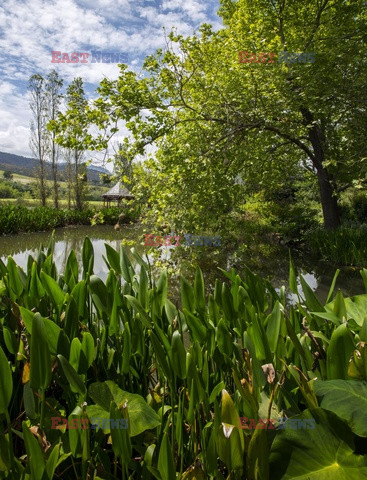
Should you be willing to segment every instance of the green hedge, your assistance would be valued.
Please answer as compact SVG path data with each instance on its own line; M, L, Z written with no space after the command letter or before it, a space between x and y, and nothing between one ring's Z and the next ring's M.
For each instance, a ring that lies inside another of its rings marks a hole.
M22 206L5 205L0 207L0 234L8 234L21 232L44 231L73 224L90 225L93 217L98 213L102 220L97 223L114 224L118 222L120 213L125 213L124 223L136 220L138 217L137 209L130 208L122 210L116 207L100 209L91 208L80 211L74 210L59 210L49 207L39 207L32 209Z

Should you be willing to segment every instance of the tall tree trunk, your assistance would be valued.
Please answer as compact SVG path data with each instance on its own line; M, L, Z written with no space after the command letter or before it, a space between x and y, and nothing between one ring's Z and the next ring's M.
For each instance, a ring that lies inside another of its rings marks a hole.
M324 229L337 229L340 225L340 219L337 198L334 194L334 191L330 177L326 169L322 168L319 170L317 170L317 174L319 187L320 197L322 207L324 222Z
M70 211L71 207L71 203L72 189L72 174L71 167L70 158L69 158L67 166L67 175L68 201L68 208Z
M42 130L41 121L39 118L38 123L38 150L40 166L39 173L40 190L40 194L41 204L43 207L46 206L46 198L45 169L45 165L43 149L44 145L44 140L42 137Z
M307 108L301 108L302 113L305 126L307 126L309 130L309 139L313 148L313 155L311 159L316 170L318 179L320 198L323 214L325 229L337 229L340 225L340 218L337 199L333 184L332 177L323 163L324 159L324 144L325 140L324 133L318 124L314 120L313 114Z
M57 210L59 208L58 197L58 187L57 174L56 149L55 142L54 138L55 136L53 133L52 144L52 169L54 196L54 206Z
M79 155L77 150L75 150L75 193L76 209L78 210L82 210L82 203L80 187L79 170Z

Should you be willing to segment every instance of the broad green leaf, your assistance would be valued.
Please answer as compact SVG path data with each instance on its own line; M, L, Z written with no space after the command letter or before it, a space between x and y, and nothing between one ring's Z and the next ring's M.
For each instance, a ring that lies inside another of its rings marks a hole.
M150 318L142 306L136 298L132 296L128 295L124 295L124 296L134 309L135 309L136 313L139 313L139 317L143 325L149 328L151 327L151 322Z
M76 336L79 330L79 316L78 307L76 301L71 294L66 310L65 315L64 325L64 330L69 339L73 340Z
M32 300L36 299L39 301L45 294L45 290L39 278L37 270L37 266L36 262L33 262L31 270L31 273L29 289L29 293Z
M294 294L298 294L297 279L296 271L291 254L290 250L289 253L290 264L289 269L289 287L291 291Z
M356 295L358 296L349 297L345 299L345 304L347 312L347 320L354 319L356 323L360 326L362 326L364 321L367 317L367 295Z
M221 422L216 440L217 451L220 458L230 470L243 467L244 455L244 443L243 432L239 429L240 423L238 412L230 396L226 390L222 390Z
M4 340L6 347L10 353L15 354L18 352L18 342L13 331L7 326L3 326L3 332Z
M44 460L41 449L36 439L30 431L25 421L23 421L22 424L23 435L27 456L28 462L30 466L32 480L42 480L45 468Z
M161 271L161 274L157 284L157 297L159 300L159 312L160 314L165 304L167 296L167 273L165 269Z
M127 392L122 390L112 381L107 381L102 383L97 382L89 386L88 392L93 401L109 412L109 406L111 401L114 401L118 407L126 402L128 407L130 431L130 436L135 436L149 429L153 429L161 424L161 419L140 395ZM88 407L87 406L87 411L89 416Z
M63 371L67 380L70 384L72 391L76 392L84 396L86 395L86 388L84 383L81 378L76 371L67 360L67 359L60 354L56 356L58 358Z
M161 344L161 343L155 334L151 329L149 332L150 339L152 343L153 349L158 363L157 367L162 369L164 374L166 378L170 381L172 373L172 369L169 367L165 352Z
M91 275L90 280L90 285L91 295L94 303L99 310L108 314L111 312L112 304L109 292L106 287L105 283L103 283L101 279L95 275Z
M233 350L233 346L232 342L231 335L227 327L225 320L221 318L217 325L216 332L216 340L219 351L229 357L232 355Z
M332 312L309 312L316 316L330 321L336 325L337 326L339 326L341 324L341 320Z
M313 384L313 388L317 396L321 397L320 407L333 412L348 423L348 425L355 434L362 437L367 437L367 425L366 421L367 401L367 384L361 381L345 380L329 380L327 381L315 380Z
M131 272L133 269L130 261L125 248L124 248L122 244L121 243L120 252L120 262L122 275L124 279L127 283L132 283L132 279Z
M233 298L230 290L227 284L223 282L222 289L222 306L227 322L231 323L236 316L236 313L234 309L233 302Z
M124 326L123 337L123 350L122 354L123 358L122 362L121 371L126 374L128 374L130 370L131 352L132 354L131 343L131 335L130 328L128 322L125 322Z
M109 245L105 243L105 247L108 261L110 268L112 268L118 275L122 275L121 274L120 255L119 254L116 250Z
M36 418L35 399L34 393L30 386L30 385L28 381L24 384L23 389L23 396L24 408L28 417L32 419Z
M45 325L44 321L38 312L33 317L32 326L31 344L30 353L30 385L34 390L45 389L49 386L51 379L51 360Z
M348 379L348 366L350 358L355 348L353 337L349 329L345 323L340 325L333 331L327 351L327 376L328 380L337 379Z
M78 282L78 274L79 276L78 267L78 263L74 250L71 250L66 264L64 278L65 276L65 281L71 290L73 289Z
M11 470L10 452L8 435L0 434L0 472L5 472Z
M81 347L81 343L80 341L76 336L72 341L71 343L69 361L70 365L74 368L76 372L80 371L80 363Z
M184 277L180 277L181 293L181 300L183 309L185 309L189 312L194 313L196 306L195 298L193 288L192 288Z
M205 340L207 333L207 329L201 320L195 316L189 311L184 308L184 312L186 320L187 325L190 331L191 337L193 340L197 340L199 343L203 343Z
M86 299L87 293L86 284L85 280L82 280L74 287L71 293L70 297L71 297L75 300L78 310L77 310L79 318L83 318L85 317L86 303ZM78 324L77 320L79 319L77 318L73 320L76 325Z
M177 317L178 313L176 306L168 299L166 299L165 306L165 311L168 319L171 324L176 317Z
M337 279L340 272L340 271L341 270L337 269L334 275L331 286L330 287L326 302L327 305L332 299L332 296L334 291Z
M201 269L197 266L196 271L194 283L194 291L196 304L199 310L204 311L205 309L205 293L204 280L203 275Z
M256 479L269 480L269 450L267 434L267 429L256 428L253 433L248 447L246 468L248 473L248 478L252 479Z
M359 342L357 345L357 349L353 352L353 356L350 360L348 367L348 377L355 379L367 381L367 343L363 342Z
M172 358L172 366L175 373L179 378L184 379L186 378L186 353L181 337L180 333L176 330L172 336L172 348L171 352Z
M148 292L149 288L148 287L148 277L144 266L142 264L140 271L139 282L139 286L138 299L140 303L144 309L145 311L147 308L149 299Z
M167 432L164 432L163 439L159 450L158 463L158 469L161 475L162 480L174 480L176 477L176 472L173 455L173 450L169 440Z
M83 332L82 337L82 339L81 348L87 362L87 369L91 366L95 357L96 353L95 351L94 340L92 336L89 332Z
M309 311L320 312L324 312L325 310L317 298L314 293L305 280L301 274L300 279L300 280L304 296L306 301L306 305Z
M44 288L57 309L59 310L64 302L65 297L63 292L55 280L50 276L45 273L46 272L41 271L40 277Z
M130 441L129 433L129 429L115 428L111 427L111 431L112 447L114 452L121 460L122 464L128 464L131 458L132 453L132 449ZM118 409L115 402L111 402L110 413L110 419L117 420L122 420L126 418L128 419L128 407L121 406ZM123 415L120 410L121 410L125 413Z
M308 420L308 428L290 429L291 424L288 420L289 428L278 431L271 448L270 459L271 480L286 480L290 479L305 480L311 479L320 480L359 480L367 475L367 456L358 455L354 453L354 439L347 427L334 413L317 408L312 415L307 409L295 419ZM315 428L311 428L311 422L315 417Z
M344 299L342 292L339 290L335 298L333 303L334 305L334 313L341 321L346 320L347 315L345 302Z
M93 273L94 263L94 251L92 243L88 237L85 237L83 245L82 253L83 273L83 278L85 279L87 275L87 273L90 277Z
M54 474L57 467L58 466L71 455L71 452L64 454L60 456L61 443L57 443L52 450L52 451L47 460L45 469L49 479L53 479L54 478Z
M271 314L268 321L266 332L271 352L276 352L276 348L278 343L281 324L282 314L280 305L279 301L276 301L275 305Z
M0 345L0 414L4 414L7 410L12 396L13 386L12 374L10 366L4 352Z
M24 289L23 285L20 278L18 267L12 257L8 256L7 268L9 280L9 287L11 290L10 295L11 293L11 297L14 301L19 298L20 298Z

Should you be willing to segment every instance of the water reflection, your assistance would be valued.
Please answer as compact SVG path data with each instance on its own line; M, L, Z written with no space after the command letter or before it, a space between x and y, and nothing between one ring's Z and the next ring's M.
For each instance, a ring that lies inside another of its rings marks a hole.
M207 247L177 248L173 246L156 248L149 258L150 263L158 262L154 273L159 274L162 264L168 267L170 297L178 300L180 296L179 275L183 275L192 282L195 275L195 266L199 265L203 272L207 293L213 292L216 277L223 282L226 278L219 268L229 271L232 267L242 276L244 264L254 272L269 280L276 289L288 284L289 266L289 251L283 247L265 245L254 254L254 250L241 250L235 244L218 249ZM70 252L74 249L80 266L82 264L81 253L85 235L90 238L94 248L94 273L105 280L108 274L108 270L103 258L106 254L105 242L118 251L123 239L136 241L135 247L142 256L150 248L144 246L141 240L142 227L138 224L124 226L120 231L115 231L112 226L75 226L55 230L55 242L54 259L59 273L64 270ZM26 269L29 254L35 257L41 244L46 247L50 238L50 232L38 232L0 237L0 257L6 263L8 256L12 256L17 264ZM335 267L297 255L297 251L292 253L299 274L303 275L306 281L321 301L325 301L335 272ZM351 269L342 269L336 284L347 296L364 293L363 283L358 271ZM290 304L298 298L287 289L286 294Z
M82 263L81 253L85 236L89 237L93 245L95 254L94 263L94 273L103 279L107 278L108 270L102 256L106 256L105 247L105 242L119 251L121 242L125 239L132 240L137 238L140 234L136 226L126 226L119 231L115 231L111 226L98 225L93 227L87 226L76 226L65 228L55 229L55 238L54 261L59 272L63 271L66 265L67 259L72 249L75 253L80 266ZM38 252L41 245L47 247L50 237L50 232L36 232L9 236L0 237L0 257L6 263L8 256L12 256L16 263L24 269L27 268L28 255L35 257Z

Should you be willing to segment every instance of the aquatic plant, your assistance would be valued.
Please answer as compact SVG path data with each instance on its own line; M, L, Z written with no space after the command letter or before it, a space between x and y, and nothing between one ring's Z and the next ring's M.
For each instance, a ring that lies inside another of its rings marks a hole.
M277 293L271 285L245 268L242 277L233 270L225 272L228 282L216 282L214 292L206 298L202 273L198 268L192 285L181 277L181 302L176 305L167 298L167 272L154 279L148 263L133 250L129 253L122 247L119 252L106 244L105 261L110 271L105 283L93 273L94 250L88 237L84 241L81 272L74 251L70 253L64 271L59 274L53 260L54 241L52 237L48 248L29 260L25 272L9 257L6 265L0 262L0 478L65 479L85 478L106 479L275 479L316 477L321 480L333 478L359 479L367 475L366 420L367 385L367 294L349 298L334 290L336 274L325 305L320 303L301 275L302 294L298 292L295 269L290 264L289 287L298 297L297 305L287 306L284 287ZM128 429L103 428L81 429L52 428L54 416L67 419L67 424L86 424L94 418L124 421ZM242 417L254 419L262 428L243 429ZM285 417L289 420L273 429L269 419ZM295 422L316 427L294 429ZM367 288L367 270L360 273Z

